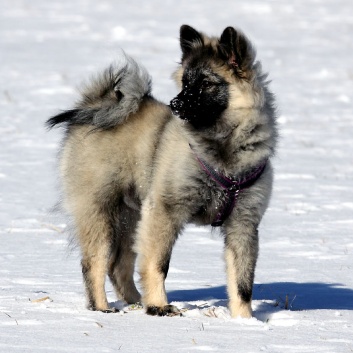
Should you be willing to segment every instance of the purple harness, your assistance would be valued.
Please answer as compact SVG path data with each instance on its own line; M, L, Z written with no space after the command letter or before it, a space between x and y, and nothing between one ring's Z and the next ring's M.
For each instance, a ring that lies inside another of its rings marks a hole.
M241 191L248 188L254 184L259 178L262 174L265 169L267 162L267 160L251 171L251 173L239 181L235 181L219 173L213 168L203 160L194 153L196 158L204 172L221 187L224 191L226 196L224 204L221 210L217 215L215 219L210 226L217 227L221 226L231 213L235 206L238 197Z

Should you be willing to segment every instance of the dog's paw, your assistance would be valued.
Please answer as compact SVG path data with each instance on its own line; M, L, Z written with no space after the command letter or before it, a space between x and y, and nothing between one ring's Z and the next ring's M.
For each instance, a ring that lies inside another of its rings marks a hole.
M182 314L178 308L176 306L172 305L166 305L162 307L156 306L148 306L147 305L146 312L148 315L157 316L182 316Z
M118 313L119 311L119 309L115 308L108 308L110 309L102 310L100 310L104 313Z
M118 313L119 311L120 310L114 307L107 308L103 309L96 308L92 306L91 305L88 309L92 311L100 311L104 313Z

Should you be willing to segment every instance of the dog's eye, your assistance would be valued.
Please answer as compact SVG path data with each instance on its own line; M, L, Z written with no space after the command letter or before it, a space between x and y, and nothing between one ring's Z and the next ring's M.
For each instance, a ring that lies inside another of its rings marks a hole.
M202 86L203 88L207 88L211 86L212 86L212 82L211 82L207 80L203 80L202 82Z

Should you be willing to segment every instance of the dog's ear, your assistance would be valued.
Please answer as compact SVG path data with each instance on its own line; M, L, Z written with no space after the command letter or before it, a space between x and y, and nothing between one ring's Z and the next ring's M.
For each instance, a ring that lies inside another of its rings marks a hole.
M236 30L232 27L227 27L223 32L221 36L219 41L220 45L220 50L221 54L231 67L237 71L244 71L250 68L255 58L255 52L252 46L249 41L244 34Z
M203 44L203 39L201 34L196 30L190 26L186 25L182 25L180 29L180 44L182 52L182 61L187 57L195 46L202 46Z

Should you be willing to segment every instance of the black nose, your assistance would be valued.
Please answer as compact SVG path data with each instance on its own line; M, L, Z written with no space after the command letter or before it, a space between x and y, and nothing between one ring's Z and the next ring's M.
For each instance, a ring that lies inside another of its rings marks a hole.
M183 107L184 103L177 97L172 100L171 100L170 104L171 110L172 108L173 113L178 114Z

